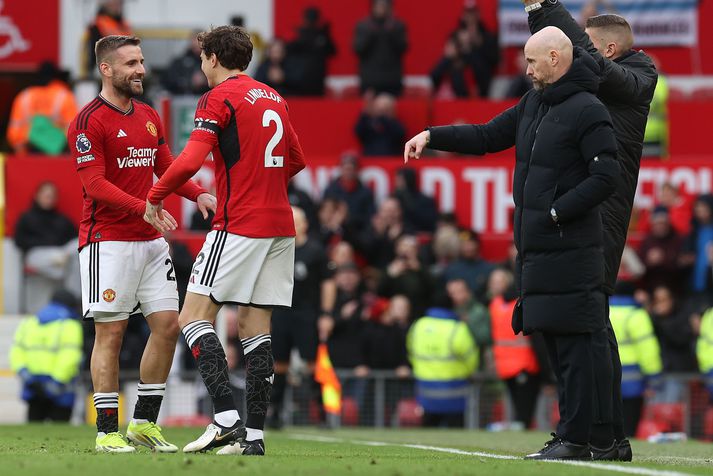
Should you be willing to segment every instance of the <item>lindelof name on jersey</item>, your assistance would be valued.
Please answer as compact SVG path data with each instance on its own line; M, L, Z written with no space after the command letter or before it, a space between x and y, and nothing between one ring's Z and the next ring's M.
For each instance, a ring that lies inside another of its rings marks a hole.
M257 100L261 98L269 99L278 103L282 103L282 98L273 92L269 92L264 89L260 88L253 88L248 91L244 97L244 99L252 105L254 105Z
M127 147L127 153L128 155L122 158L117 158L118 167L121 169L126 168L151 166L153 168L158 148L143 148Z
M216 120L205 118L195 118L194 123L194 131L202 131L211 133L216 134L221 131Z

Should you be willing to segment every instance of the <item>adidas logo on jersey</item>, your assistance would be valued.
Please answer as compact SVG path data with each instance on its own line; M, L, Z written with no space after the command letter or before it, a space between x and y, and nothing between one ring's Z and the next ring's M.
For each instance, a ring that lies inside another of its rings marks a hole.
M116 137L118 138L127 137L127 134L121 129L120 129Z

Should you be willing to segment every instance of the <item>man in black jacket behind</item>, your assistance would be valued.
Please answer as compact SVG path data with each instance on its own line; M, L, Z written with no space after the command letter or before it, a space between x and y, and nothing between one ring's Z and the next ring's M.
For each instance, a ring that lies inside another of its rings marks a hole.
M520 296L513 318L513 331L528 334L539 331L544 336L563 402L557 434L542 450L527 457L534 459L591 459L589 439L592 420L594 383L592 349L598 340L606 339L605 322L606 296L603 291L604 267L602 224L599 205L616 189L619 169L615 156L616 146L609 112L595 96L599 82L600 66L582 48L575 48L563 32L556 27L547 27L531 37L525 47L528 71L535 88L523 96L519 103L483 125L432 127L411 139L405 146L404 159L419 158L424 147L461 153L478 154L500 151L516 145L516 161L513 182L513 196L515 204L514 239L518 252L517 280Z
M531 33L536 32L547 26L559 27L576 46L582 47L592 55L601 67L601 81L597 96L611 113L618 150L617 158L622 170L621 179L615 192L602 205L604 235L605 278L604 291L612 296L626 238L637 183L645 129L650 105L657 82L658 74L651 58L642 51L633 50L634 37L630 25L622 16L610 14L600 15L588 18L584 32L566 9L558 0L523 0ZM594 459L614 459L632 461L631 448L624 435L621 395L621 367L616 340L609 320L607 307L608 344L594 349L596 391L595 416L591 440ZM610 452L606 444L614 433L617 452ZM611 361L612 372L605 368L607 359ZM606 381L610 374L613 378L611 382Z

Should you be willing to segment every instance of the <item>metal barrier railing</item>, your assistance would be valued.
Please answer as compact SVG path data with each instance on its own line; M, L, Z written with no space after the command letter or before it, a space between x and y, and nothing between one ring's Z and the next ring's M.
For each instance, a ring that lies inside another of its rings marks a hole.
M356 377L351 370L336 370L343 387L342 417L325 421L332 426L369 426L379 428L418 425L420 420L414 392L416 382L411 378L399 378L391 371L372 371L365 377ZM663 431L682 431L694 438L713 438L713 409L709 402L709 397L698 374L665 375L663 385L657 393L647 397L647 405L641 419L652 421ZM178 372L169 379L161 416L163 424L199 424L212 418L212 406L197 372ZM500 428L508 426L493 423L512 421L513 411L504 384L492 374L477 374L471 379L464 418L465 428ZM320 412L319 390L308 375L290 375L281 421L288 425L311 425L325 423L324 413ZM550 387L541 389L532 427L544 431L552 430L557 420L557 393ZM139 372L121 372L121 383L124 406L121 410L123 421L130 417L136 400L136 386ZM244 414L244 370L231 373L231 381L240 411ZM91 400L79 398L75 415L91 414ZM81 392L88 394L91 390L91 381L88 373L83 373L80 384Z

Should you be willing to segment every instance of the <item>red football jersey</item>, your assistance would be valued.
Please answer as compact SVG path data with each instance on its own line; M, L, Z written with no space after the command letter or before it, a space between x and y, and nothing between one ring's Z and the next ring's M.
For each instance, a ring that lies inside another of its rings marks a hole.
M80 111L70 125L68 131L68 141L76 167L83 180L84 203L79 233L79 246L84 246L91 242L104 241L145 241L158 238L162 235L142 219L147 194L153 184L153 174L162 175L172 162L170 150L165 143L161 121L156 111L144 103L132 99L129 111L122 111L99 96ZM96 200L87 193L86 172L94 172L90 179L100 178L102 190L112 200L102 201ZM189 197L194 199L199 193L204 191L191 182Z
M213 223L213 229L255 238L295 236L295 229L287 189L289 179L304 166L304 157L297 137L291 125L285 100L270 87L242 74L229 78L204 95L199 101L195 116L195 126L189 140L205 142L211 145L215 167L218 207Z

